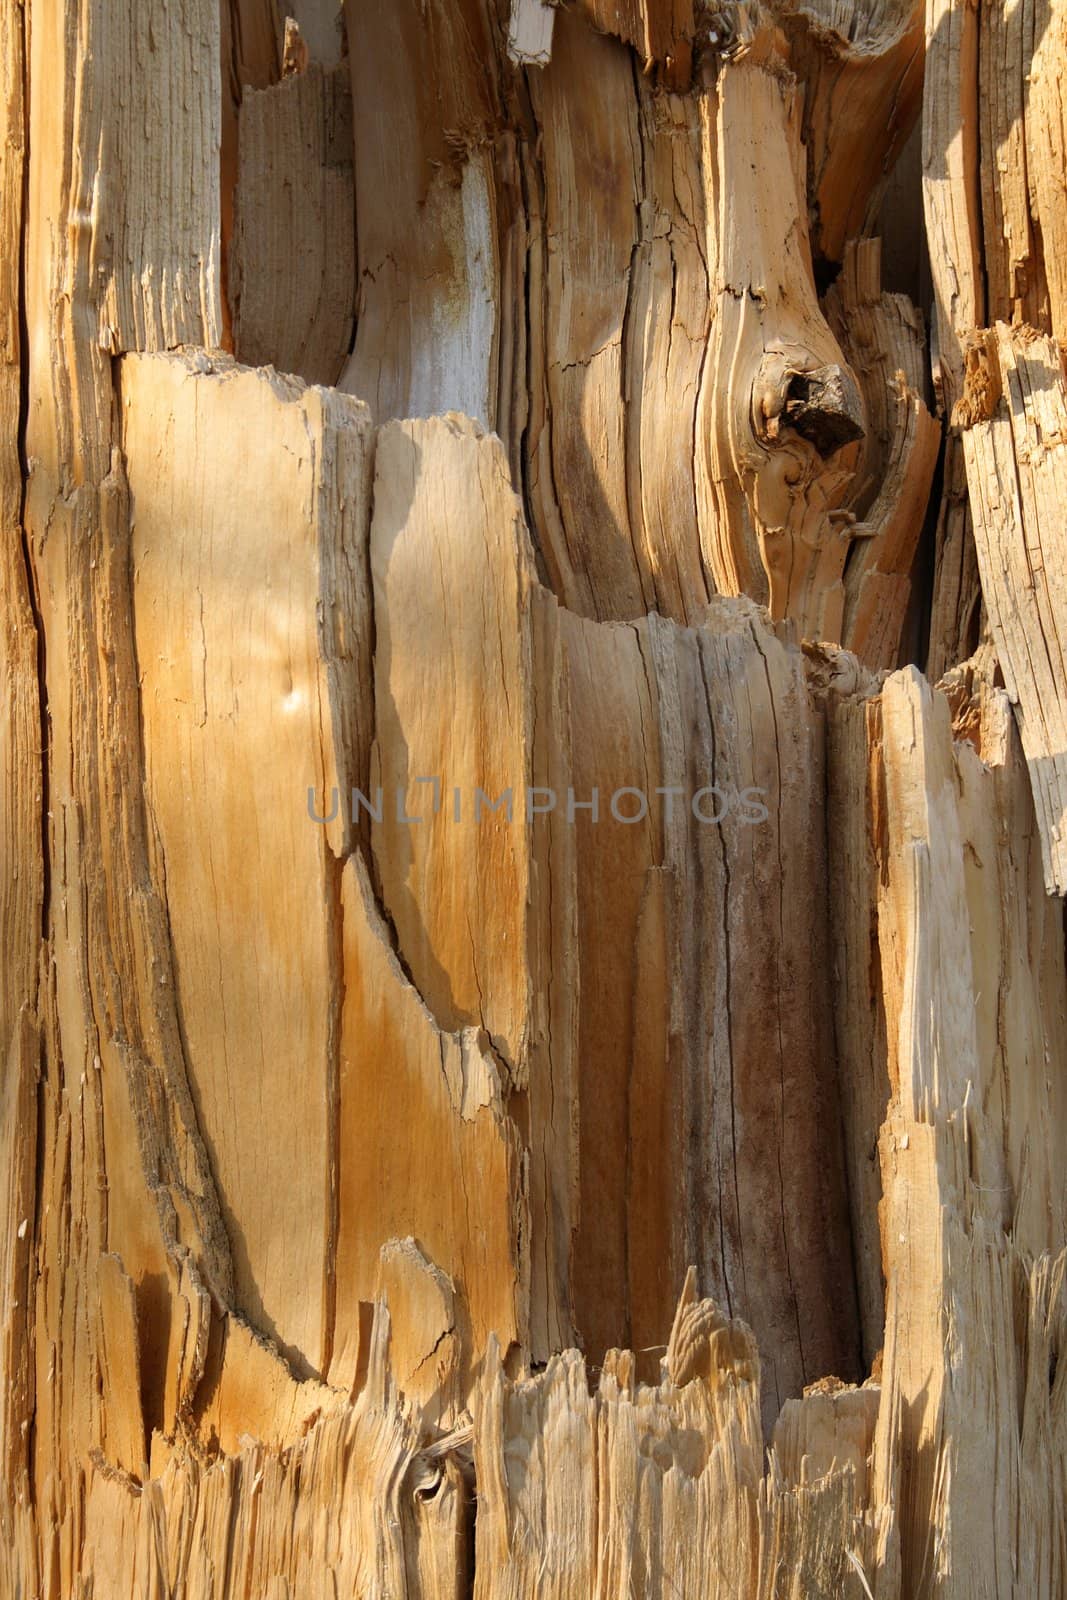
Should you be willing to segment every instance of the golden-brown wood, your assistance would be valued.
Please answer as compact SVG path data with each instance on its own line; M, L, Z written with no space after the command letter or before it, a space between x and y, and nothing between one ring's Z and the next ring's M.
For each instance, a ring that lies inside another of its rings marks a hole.
M226 0L23 0L0 19L0 1600L283 1600L722 1596L724 1600L1057 1600L1065 1592L1067 975L1063 905L1063 167L1059 0L1004 11L952 1L714 7L685 0ZM925 227L936 307L901 256L920 207L916 166L885 185L921 104Z
M1067 402L1060 349L1054 341L1024 329L1014 334L1002 323L981 347L981 400L967 413L970 380L960 407L969 422L962 439L974 517L978 561L998 655L1010 696L1017 705L1020 731L1030 768L1044 853L1046 887L1050 893L1067 893L1067 740L1064 648L1067 607L1060 513L1067 488Z

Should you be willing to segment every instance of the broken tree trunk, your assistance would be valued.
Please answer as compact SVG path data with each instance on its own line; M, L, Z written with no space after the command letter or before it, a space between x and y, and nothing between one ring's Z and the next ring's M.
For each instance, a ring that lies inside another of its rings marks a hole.
M224 0L26 0L0 11L0 641L0 1600L619 1597L1055 1600L1067 1593L1067 1316L1064 537L1062 9L952 0L714 6L683 0ZM924 209L931 304L885 283L879 228L917 238Z

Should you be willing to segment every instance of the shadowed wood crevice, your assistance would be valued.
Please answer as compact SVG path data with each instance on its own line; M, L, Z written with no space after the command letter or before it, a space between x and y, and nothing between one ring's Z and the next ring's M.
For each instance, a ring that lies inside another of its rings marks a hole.
M914 600L917 556L943 433L927 407L926 350L922 317L906 296L885 294L881 289L881 248L879 240L864 240L848 247L841 273L824 300L827 315L854 370L864 398L868 425L846 510L841 534L852 537L843 572L844 600L841 641L871 668L888 669L899 666L909 610Z
M794 61L784 26L798 17L739 6L727 33L700 29L695 66L645 76L630 47L641 35L656 62L660 27L688 36L689 23L660 11L592 16L573 6L555 9L549 59L521 74L508 56L499 9L482 0L354 9L348 23L362 43L352 59L359 285L356 341L342 386L368 400L378 421L459 410L502 435L547 579L566 607L600 619L632 619L652 611L696 623L711 593L749 594L818 636L842 639L840 576L854 538L845 516L858 439L867 431L865 400L817 301L810 252L804 118L821 93L817 50ZM892 102L901 140L918 106L912 78L917 40L913 19L876 16L832 36L867 107ZM454 62L448 85L423 94L435 49ZM918 492L897 510L912 549L921 521ZM751 168L769 179L750 194L727 176ZM596 217L596 250L585 249L585 216ZM856 175L861 216L877 204ZM843 148L832 120L823 133L833 149ZM392 136L379 136L383 104Z
M247 365L269 365L313 383L335 384L347 359L354 331L355 225L350 85L347 64L326 70L315 63L265 89L246 88L239 111L239 158L235 200L235 228L229 259L229 287L235 356Z
M856 1361L839 1148L834 1139L832 1043L823 1028L820 904L827 892L819 825L821 729L807 695L801 652L777 639L751 602L717 601L696 631L653 618L634 625L595 623L566 612L537 583L501 446L456 417L386 427L379 438L372 547L377 635L374 857L406 967L442 1025L486 1027L514 1090L529 1094L531 1154L548 1178L544 1215L532 1196L533 1353L542 1360L572 1318L592 1358L621 1337L651 1344L695 1259L718 1297L755 1323L768 1373L768 1427L782 1399L829 1369L852 1374ZM574 993L574 1010L540 1012L538 973L552 972L552 993Z

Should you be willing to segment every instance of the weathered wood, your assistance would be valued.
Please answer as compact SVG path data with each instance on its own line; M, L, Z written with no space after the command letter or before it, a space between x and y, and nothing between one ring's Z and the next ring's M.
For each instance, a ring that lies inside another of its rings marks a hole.
M598 1356L613 1338L652 1343L672 1311L691 1259L718 1298L755 1324L768 1374L768 1426L782 1399L827 1370L855 1370L838 1153L825 1137L813 1144L806 1130L833 1116L820 905L827 888L820 824L821 730L807 698L801 654L778 640L751 608L717 605L699 632L652 619L632 627L588 623L562 610L535 582L500 446L453 420L383 430L378 447L372 558L375 573L377 737L374 781L383 788L373 838L381 889L405 966L444 1025L485 1027L515 1093L528 1094L532 1146L556 1147L546 1205L570 1226L548 1245L537 1208L531 1221L533 1258L561 1254L564 1290L587 1350ZM576 1070L558 1016L536 1021L536 973L549 971L576 994ZM563 833L565 845L549 851L547 883L538 875L539 833ZM532 758L556 743L551 783ZM552 959L575 919L568 965ZM766 1139L781 1152L777 1168L767 1169ZM565 686L558 712L547 691L557 680ZM548 1327L567 1326L565 1313L548 1309ZM763 1263L758 1283L745 1265Z
M501 231L509 220L498 185L498 165L507 174L507 148L500 163L493 159L493 139L502 131L498 53L503 47L494 7L481 0L432 0L427 8L417 0L349 2L346 11L352 77L358 265L356 340L340 386L367 401L377 421L457 410L492 428L498 425L498 366L503 344L499 290ZM438 72L439 57L450 62L447 74Z
M1044 854L1048 892L1067 893L1067 579L1062 529L1062 509L1067 491L1067 397L1059 346L1024 329L1014 334L1002 323L978 345L958 414L965 422L963 441L980 573L998 655L1010 696L1018 706L1019 726L1031 773Z
M1062 285L1063 161L1060 75L1051 69L1064 33L1062 7L1043 1L1006 10L970 7L955 0L928 0L923 163L927 225L937 306L938 344L947 401L955 404L963 390L964 341L976 329L1014 320L1062 337L1064 309Z
M840 630L842 642L873 669L898 666L905 623L912 597L912 574L943 433L925 405L925 350L921 320L913 305L902 295L881 294L880 247L875 239L849 246L841 275L827 297L827 313L863 392L869 424L847 509L860 525L844 567L844 613Z
M1062 1583L1055 1488L1064 1410L1056 1352L1063 1330L1062 1184L1057 1174L1063 1112L1064 984L1062 916L1041 894L1030 798L1019 781L1020 761L1003 695L991 695L981 708L978 749L952 743L948 705L912 672L890 680L882 704L886 859L879 913L893 1099L880 1137L888 1288L882 1406L876 1445L876 1489L904 1471L910 1511L901 1528L902 1593L979 1592L983 1584L1055 1595ZM1023 883L1038 921L1032 954L1011 926ZM1046 1440L1053 1453L1035 1473ZM1044 1065L1034 1074L1023 1064L1039 1057Z
M770 14L743 9L716 33L660 6L594 12L602 37L572 8L558 11L550 60L519 85L492 5L435 0L428 10L405 0L399 6L352 8L349 27L363 47L352 55L361 313L344 387L368 399L378 419L460 409L500 433L525 487L533 531L551 583L567 607L593 617L631 619L650 611L695 623L712 593L748 593L824 637L842 639L842 574L852 541L847 505L866 414L854 378L820 309L812 276L803 116L828 93L822 70L834 58L871 116L891 106L890 146L907 134L915 108L915 18L875 18L852 47L845 19L793 19L789 42ZM875 166L889 159L888 146L870 145L871 170L826 168L825 151L850 145L851 89L834 98L844 126L820 126L815 202L841 253L846 229L875 214ZM678 38L699 41L697 87L684 96L634 71L627 42L639 40L650 61L664 64L666 85L689 77ZM930 435L907 502L891 492L901 526L896 562L904 567L919 530ZM447 51L456 67L447 85L424 94L432 50ZM756 168L764 178L754 191L738 187L727 175ZM587 248L586 215L595 216L595 249Z
M914 126L922 96L924 7L913 0L851 4L843 0L804 0L800 3L775 7L790 39L790 62L805 84L802 137L806 148L813 248L820 257L842 261L849 241L872 233L888 177Z
M24 43L21 15L9 8L0 21L0 325L0 644L5 662L0 717L0 860L5 865L0 901L0 1060L11 1052L23 1007L35 1009L39 979L38 964L44 881L42 808L45 804L45 775L38 667L39 642L31 596L31 577L23 542L23 470L19 447L22 369L26 356L20 325L20 254L24 217L25 150Z
M366 780L371 714L366 688L371 629L366 551L371 439L365 409L333 393L193 359L131 359L123 363L120 385L123 448L130 488L132 590L152 876L168 918L184 1056L234 1252L236 1303L305 1370L322 1373L329 1364L333 1320L341 964L338 879L347 835L340 815L326 838L309 823L308 790L326 815L329 794ZM253 1106L269 1157L249 1163L242 1120L232 1113ZM236 457L228 442L237 417L247 446ZM288 1141L306 1153L294 1172ZM203 849L202 819L210 819L207 849Z
M1063 589L1063 168L1060 0L1005 11L948 0L729 7L660 0L232 0L25 0L0 20L0 1594L67 1600L520 1596L1058 1600L1067 1585L1067 1186ZM918 215L918 171L885 185L917 111L924 41L923 184L937 323L885 287L876 230Z
M182 1275L184 1260L224 1298L231 1282L229 1250L189 1091L175 1009L169 932L148 871L130 593L127 493L118 446L111 356L127 342L213 341L219 326L217 183L217 12L201 4L116 12L87 3L33 9L28 36L29 173L22 305L35 336L26 347L24 412L26 478L23 518L43 638L39 689L48 713L46 846L48 882L41 969L42 1084L38 1096L36 1242L39 1263L32 1351L37 1394L30 1443L40 1588L47 1595L77 1592L83 1567L82 1496L102 1441L100 1259L115 1255L138 1290L138 1332L150 1411L156 1408L169 1319L167 1286ZM170 68L203 62L172 99ZM175 107L169 123L148 114L161 102ZM128 83L134 59L145 61L142 77ZM173 51L152 55L153 33ZM153 206L154 191L169 196L164 210Z
M1067 123L1065 115L1063 76L1060 69L1067 40L1067 11L1059 0L1037 5L1024 22L1022 40L1025 165L1032 206L1043 241L1042 262L1048 292L1050 330L1060 341L1067 337L1067 268L1061 243L1067 227L1067 201L1062 176L1067 165Z
M983 633L983 603L962 439L954 432L945 439L940 478L940 502L935 530L935 559L926 672L933 683L941 680L950 669L974 656Z
M343 65L328 71L314 65L264 90L246 89L239 112L239 165L235 201L236 214L229 278L235 356L248 366L270 365L314 383L335 384L347 359L353 331L355 264L355 228L349 74Z

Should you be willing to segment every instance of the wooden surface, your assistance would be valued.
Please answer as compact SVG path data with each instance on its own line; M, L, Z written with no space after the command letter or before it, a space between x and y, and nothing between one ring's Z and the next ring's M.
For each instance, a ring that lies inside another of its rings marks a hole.
M243 364L268 365L312 383L335 384L344 366L353 336L355 246L353 159L349 73L343 64L327 71L313 63L306 70L260 90L246 89L239 116L239 165L235 197L236 216L229 275L235 355Z
M979 351L974 381L983 391L962 438L973 512L978 561L998 655L1009 694L1018 707L1019 727L1030 768L1044 854L1046 887L1050 893L1067 893L1067 716L1065 658L1067 612L1061 511L1067 486L1067 394L1060 348L1054 340L1023 330L1015 334L1000 323Z
M290 15L261 0L25 0L0 19L0 1594L55 1600L526 1600L527 1596L1058 1600L1066 1593L1067 1003L1064 724L1062 6L861 5L698 8L683 0L295 0ZM886 291L876 223L912 226L922 185L932 305ZM919 115L922 177L884 184Z

